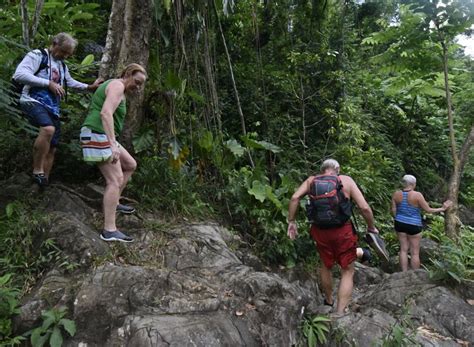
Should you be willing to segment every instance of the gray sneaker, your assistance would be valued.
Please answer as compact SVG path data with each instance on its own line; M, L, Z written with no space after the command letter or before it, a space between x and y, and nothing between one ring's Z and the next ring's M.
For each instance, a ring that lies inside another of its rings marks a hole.
M383 257L388 263L389 260L389 255L385 247L385 244L383 240L378 234L370 232L367 232L366 236L366 240L371 247L376 251L376 253Z
M133 242L133 238L117 230L115 231L109 231L103 230L100 236L101 239L105 241L116 241L130 243L128 242Z
M116 212L118 212L124 214L132 214L136 211L134 207L122 204L118 204L116 208Z

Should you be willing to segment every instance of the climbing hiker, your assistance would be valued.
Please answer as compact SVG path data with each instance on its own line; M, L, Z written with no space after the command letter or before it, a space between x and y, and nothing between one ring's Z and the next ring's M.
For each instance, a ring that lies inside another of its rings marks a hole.
M394 217L394 227L398 237L400 244L399 260L402 271L408 271L408 253L410 253L410 265L411 269L416 269L420 268L420 260L419 255L422 227L421 209L429 213L443 212L452 206L452 201L446 200L440 208L431 208L425 199L422 193L415 191L416 183L416 178L412 175L405 175L402 179L402 190L395 191L392 197L391 212Z
M84 90L95 91L103 80L98 79L91 85L79 82L72 78L64 61L74 53L77 42L73 37L66 33L58 33L53 39L49 48L33 50L26 55L17 67L13 77L12 82L21 93L19 102L21 109L27 117L28 121L34 126L40 128L33 147L33 165L32 180L42 188L49 183L49 178L53 164L55 154L59 141L61 124L60 119L60 103L66 96L67 88L78 90Z
M311 176L305 180L293 195L289 203L288 218L288 235L292 240L297 236L297 226L295 220L295 216L300 199L306 195L310 197L307 211L311 226L310 234L314 241L322 262L320 274L325 304L333 306L333 284L331 268L336 262L341 268L341 278L338 290L336 314L342 315L351 298L353 286L354 262L358 257L362 258L364 251L357 247L357 235L350 220L352 207L352 200L358 206L367 224L368 233L379 233L374 224L373 213L357 185L351 177L344 175L339 175L340 167L339 163L333 159L326 159L321 166L321 173L316 176Z
M96 162L106 182L106 186L103 198L104 226L100 236L103 241L111 241L132 242L133 238L119 231L116 226L116 212L128 214L135 212L133 207L120 204L119 201L121 194L137 165L135 160L117 140L122 130L126 114L126 97L141 90L144 86L147 76L145 69L140 64L130 64L124 68L119 78L108 80L101 85L94 94L91 101L89 112L83 124L80 135L80 139L83 152L83 157L86 162Z

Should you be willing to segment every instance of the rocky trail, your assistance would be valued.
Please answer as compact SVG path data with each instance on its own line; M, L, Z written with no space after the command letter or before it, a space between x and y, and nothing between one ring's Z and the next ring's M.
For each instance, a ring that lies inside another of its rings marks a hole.
M41 324L41 311L58 306L66 306L77 327L75 337L65 340L64 346L132 346L304 346L300 325L304 315L328 314L329 306L324 306L315 275L304 271L301 267L273 270L266 268L237 235L214 223L170 223L150 213L139 211L137 215L119 216L118 225L136 238L133 244L112 244L100 241L98 231L100 224L100 190L92 185L80 188L53 184L40 195L40 209L49 216L50 223L41 238L52 238L67 259L69 267L52 266L22 301L20 314L15 323L18 334ZM474 307L468 303L474 298L474 286L448 288L432 282L424 270L401 273L385 273L377 268L357 264L354 295L349 314L332 322L328 346L382 346L383 339L400 327L407 336L423 346L467 346L474 343ZM31 194L37 196L25 176L20 176L1 182L0 207L4 208L7 203Z

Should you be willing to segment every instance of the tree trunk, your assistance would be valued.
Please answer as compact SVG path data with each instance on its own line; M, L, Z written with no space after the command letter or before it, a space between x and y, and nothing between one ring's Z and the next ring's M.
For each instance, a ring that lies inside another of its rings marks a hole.
M445 219L445 232L449 237L454 238L458 236L460 223L458 202L459 190L464 167L468 159L470 150L474 142L474 126L472 126L461 148L459 155L458 154L456 143L454 125L454 119L452 109L452 103L449 85L448 64L448 51L446 43L441 36L441 42L443 50L443 67L445 88L447 108L448 115L449 135L450 144L453 163L453 170L449 181L448 194L448 198L453 202L453 206L446 212Z
M454 238L458 236L460 223L458 202L459 190L462 175L465 165L468 160L470 152L474 144L474 126L472 126L463 143L457 164L454 168L449 181L448 198L453 201L453 206L445 212L445 232L449 237Z
M222 136L222 127L221 112L217 90L216 83L215 84L216 79L214 71L215 62L213 62L211 55L211 45L209 31L209 24L210 20L207 11L207 6L205 10L203 34L204 48L203 60L204 72L205 70L207 88L211 106L210 114L212 115L212 119L217 121L217 126L218 134L221 139Z
M39 25L41 12L44 5L44 0L37 0L36 2L35 11L32 22L33 20L31 31L31 35L30 39L33 40L37 33L37 32Z
M131 63L137 63L141 65L146 69L148 65L149 51L149 41L152 25L153 2L150 0L114 0L112 6L109 22L105 50L101 63L100 71L99 75L105 79L118 77L122 69L127 65ZM126 147L132 149L132 143L133 135L140 125L143 118L142 104L144 97L143 91L138 94L127 98L127 117L121 139Z
M21 14L22 22L22 34L23 42L25 46L29 47L30 42L29 35L29 23L27 5L28 1L26 0L21 0L20 5Z

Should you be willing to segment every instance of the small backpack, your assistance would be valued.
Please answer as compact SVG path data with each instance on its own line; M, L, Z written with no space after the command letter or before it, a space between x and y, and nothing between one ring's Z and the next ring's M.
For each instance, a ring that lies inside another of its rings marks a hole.
M24 84L17 81L13 78L11 80L11 96L15 103L17 103L21 95L24 85ZM48 67L48 55L45 49L41 48L42 49L39 49L42 55L41 61L40 65L34 74L35 75L36 75L42 70Z
M338 176L324 175L316 176L310 185L309 194L309 200L306 209L308 219L310 223L322 228L334 228L342 226L350 219L352 212L352 202L344 194L342 190L343 184Z
M10 95L14 104L17 106L22 93L23 89L25 85L19 82L12 78L11 83ZM49 58L48 54L46 50L42 48L39 49L42 55L40 65L34 74L35 76L42 70L48 67L49 62ZM61 61L64 75L66 72L66 67L64 62ZM66 101L67 99L67 82L65 78L64 79L65 88L66 94Z

